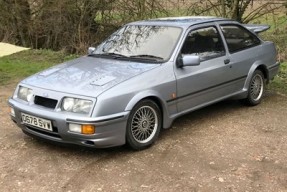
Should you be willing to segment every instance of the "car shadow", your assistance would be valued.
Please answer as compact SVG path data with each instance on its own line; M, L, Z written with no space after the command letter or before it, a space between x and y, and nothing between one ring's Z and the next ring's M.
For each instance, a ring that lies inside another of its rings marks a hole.
M197 110L189 113L178 118L174 121L171 127L167 129L163 129L160 135L159 141L162 140L166 139L166 137L168 137L182 134L182 133L188 125L188 129L192 129L195 130L200 128L201 129L205 127L197 126L193 126L204 122L210 119L211 118L215 119L222 118L227 115L237 110L248 107L249 106L247 106L241 102L236 100L225 100L214 104Z

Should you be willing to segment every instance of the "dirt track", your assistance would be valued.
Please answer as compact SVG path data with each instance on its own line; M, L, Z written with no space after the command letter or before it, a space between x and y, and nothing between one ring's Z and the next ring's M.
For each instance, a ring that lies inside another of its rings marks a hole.
M93 150L74 146L64 147L33 139L25 135L10 121L6 101L12 92L14 85L0 87L0 187L1 191L120 191L212 191L250 191L270 192L287 191L287 97L270 92L266 96L263 103L256 107L246 107L235 101L225 101L190 114L176 120L171 129L162 131L158 142L152 147L144 151L134 152L125 147L100 150Z

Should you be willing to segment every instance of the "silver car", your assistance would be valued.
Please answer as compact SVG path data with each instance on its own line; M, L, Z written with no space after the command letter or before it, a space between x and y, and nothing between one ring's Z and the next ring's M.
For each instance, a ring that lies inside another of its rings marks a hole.
M276 59L276 49L272 42L260 40L257 33L267 30L270 26L262 25L244 25L229 19L210 17L178 17L176 18L162 18L135 22L127 24L114 33L96 48L90 47L87 55L79 58L53 67L38 73L20 82L9 102L11 109L11 118L26 134L57 142L76 144L84 146L102 148L122 145L126 143L136 150L144 149L154 143L160 132L161 128L169 128L177 117L206 106L228 98L240 99L250 105L256 105L260 103L264 94L265 86L278 73L279 65Z

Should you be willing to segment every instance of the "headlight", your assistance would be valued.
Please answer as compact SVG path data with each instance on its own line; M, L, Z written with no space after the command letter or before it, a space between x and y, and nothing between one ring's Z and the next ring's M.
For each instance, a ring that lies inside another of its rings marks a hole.
M89 100L80 99L72 98L64 98L63 102L62 103L62 110L69 112L80 113L87 114L91 111L93 102Z
M23 100L29 102L32 100L33 96L33 90L25 87L20 86L18 92L17 96L18 98Z

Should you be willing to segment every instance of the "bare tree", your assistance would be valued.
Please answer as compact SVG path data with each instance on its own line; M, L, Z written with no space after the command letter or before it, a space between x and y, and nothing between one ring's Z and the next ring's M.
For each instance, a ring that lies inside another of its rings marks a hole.
M65 0L58 1L52 0L0 0L0 40L34 48L46 48L56 50L66 50L70 52L82 52L90 45L102 41L109 34L123 24L131 21L173 15L216 15L218 16L232 18L242 22L247 23L266 14L274 12L282 8L286 0L266 1L262 0L204 0L136 0L132 1L128 0L73 0L75 1Z
M29 24L31 17L31 13L29 4L27 0L19 0L15 1L5 0L1 0L0 3L1 10L0 23L2 27L1 29L0 27L0 37L5 40L9 41L10 40L14 42L12 43L19 44L26 46L29 46L28 38L29 30Z
M187 7L189 7L187 14L191 13L197 15L215 15L217 16L231 18L243 23L247 23L251 21L261 17L264 15L271 13L271 14L279 10L286 4L286 0L275 0L271 1L257 0L203 0L205 1L199 0L193 0L195 1L190 1Z
M155 17L165 11L160 0L137 0L133 1L123 0L77 0L73 1L67 0L56 1L52 0L0 0L0 5L1 9L0 16L0 40L35 48L47 48L57 50L64 49L70 52L79 52L85 50L87 46L91 45L93 42L98 43L109 34L124 23L135 20Z

